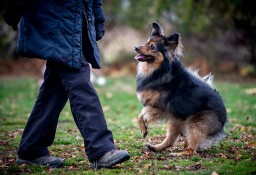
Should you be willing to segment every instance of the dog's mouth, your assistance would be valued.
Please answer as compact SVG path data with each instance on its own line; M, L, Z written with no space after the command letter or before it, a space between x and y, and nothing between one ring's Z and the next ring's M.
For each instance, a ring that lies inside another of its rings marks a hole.
M135 59L141 62L153 62L154 61L154 57L149 55L137 54L135 57Z

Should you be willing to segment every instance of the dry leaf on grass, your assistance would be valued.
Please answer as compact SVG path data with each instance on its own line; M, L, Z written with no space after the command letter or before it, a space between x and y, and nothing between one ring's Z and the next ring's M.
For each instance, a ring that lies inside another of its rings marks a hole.
M219 156L223 158L227 158L227 156L222 153L220 153Z
M11 141L9 140L0 140L0 145L5 145L9 143Z
M250 143L249 143L245 146L247 146L251 148L256 148L256 142L252 142Z
M143 167L147 169L150 169L152 165L153 164L144 164L144 166Z
M12 138L17 138L17 136L22 134L24 130L25 129L18 129L18 130L11 132L10 131L7 135Z
M242 157L241 154L237 154L236 158L234 159L237 160L238 160Z

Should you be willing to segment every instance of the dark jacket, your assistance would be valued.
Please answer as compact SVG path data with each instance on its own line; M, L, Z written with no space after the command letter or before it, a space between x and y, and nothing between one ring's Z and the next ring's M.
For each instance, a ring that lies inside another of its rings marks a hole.
M71 68L80 69L81 65L82 52L83 52L88 62L90 62L94 68L100 68L100 59L99 50L96 41L102 38L104 34L104 23L105 19L102 7L102 0L36 0L31 3L27 4L20 20L20 27L19 31L17 51L19 55L27 57L41 58L47 60L52 60L63 63ZM12 0L13 2L17 1L21 4L22 0ZM4 19L8 18L8 12ZM28 2L28 0L23 0L23 2Z

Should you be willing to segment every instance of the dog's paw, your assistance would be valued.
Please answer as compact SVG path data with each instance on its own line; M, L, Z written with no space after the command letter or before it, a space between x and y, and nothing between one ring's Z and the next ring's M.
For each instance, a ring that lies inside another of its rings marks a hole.
M159 152L153 147L155 146L150 145L152 144L147 143L146 145L149 150L153 152Z

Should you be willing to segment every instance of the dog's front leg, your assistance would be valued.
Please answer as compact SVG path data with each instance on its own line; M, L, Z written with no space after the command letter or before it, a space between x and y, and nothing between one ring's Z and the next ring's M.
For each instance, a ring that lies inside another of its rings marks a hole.
M138 123L140 128L141 133L143 134L143 138L145 138L147 135L148 134L147 127L146 123L144 119L144 115L146 114L145 109L144 107L139 115L138 119Z

